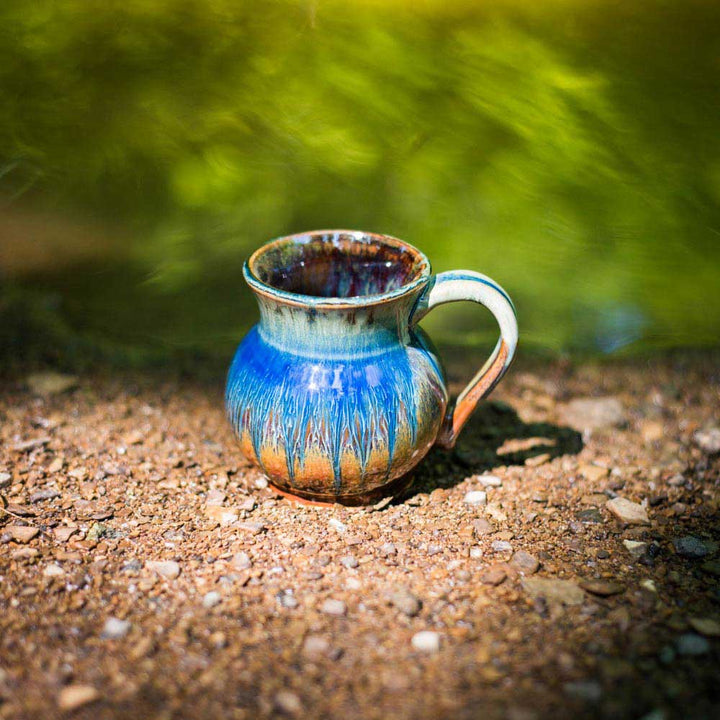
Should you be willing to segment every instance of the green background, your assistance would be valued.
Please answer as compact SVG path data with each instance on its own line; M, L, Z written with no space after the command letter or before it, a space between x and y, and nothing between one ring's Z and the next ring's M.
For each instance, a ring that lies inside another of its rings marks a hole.
M394 234L424 249L436 269L475 268L497 279L517 301L523 348L554 354L609 354L716 345L720 335L720 12L718 3L639 1L462 2L350 1L127 0L101 3L84 0L4 0L0 15L0 358L10 363L40 360L73 367L107 359L125 365L188 357L226 360L255 317L255 305L241 278L242 260L268 238L309 229L343 227ZM437 340L462 345L488 344L496 329L487 312L460 306L431 314L425 325Z

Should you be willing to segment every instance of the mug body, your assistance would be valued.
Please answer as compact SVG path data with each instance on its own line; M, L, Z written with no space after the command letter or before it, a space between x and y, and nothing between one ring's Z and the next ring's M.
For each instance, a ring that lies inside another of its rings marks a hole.
M374 501L387 492L423 458L436 439L447 405L447 392L437 355L422 331L410 329L409 318L418 298L427 286L430 270L426 257L404 242L376 234L340 232L306 234L277 240L257 250L245 266L245 277L259 301L261 319L239 346L227 377L226 407L244 455L257 464L279 490L307 500L360 504Z
M413 334L412 342L368 356L348 357L305 357L288 353L264 342L256 326L238 348L227 380L227 409L244 455L257 464L278 489L301 498L330 503L363 504L381 498L392 482L401 478L421 460L435 441L448 399L436 357L419 335Z

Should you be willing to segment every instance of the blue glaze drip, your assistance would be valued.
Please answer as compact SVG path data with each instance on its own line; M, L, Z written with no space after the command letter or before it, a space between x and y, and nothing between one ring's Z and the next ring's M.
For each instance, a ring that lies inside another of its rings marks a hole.
M226 394L228 415L238 434L248 433L256 456L261 465L264 447L285 453L288 477L293 480L297 469L303 469L308 451L312 449L329 458L333 469L335 493L340 494L342 487L342 459L345 452L354 454L363 474L372 451L388 452L387 474L390 473L399 434L406 431L411 446L417 441L418 419L426 409L421 407L417 373L418 355L426 368L433 368L434 360L421 342L413 334L410 347L399 344L384 347L371 356L353 360L329 357L305 357L282 351L263 340L256 325L238 348L229 373Z

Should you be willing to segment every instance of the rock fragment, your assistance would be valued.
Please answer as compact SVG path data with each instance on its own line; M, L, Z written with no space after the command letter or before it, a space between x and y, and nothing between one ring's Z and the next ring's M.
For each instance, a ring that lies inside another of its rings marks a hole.
M58 698L58 706L61 711L68 712L72 712L84 706L94 702L100 698L100 694L93 686L81 684L68 685L60 691Z
M487 494L485 491L477 490L467 492L464 498L464 503L473 506L484 505L487 501Z
M689 535L673 539L673 544L678 555L690 559L700 559L712 553L713 549L712 545L694 536Z
M480 575L480 581L484 584L495 586L500 585L507 578L507 573L505 569L499 566L495 566L490 568Z
M587 579L580 582L580 586L589 593L602 597L606 597L622 593L626 589L624 585L615 581L606 579Z
M610 500L606 503L606 508L617 518L623 522L630 525L649 525L650 523L645 507L639 504L622 497L617 497Z
M412 646L417 650L424 653L437 653L440 649L440 636L438 632L425 630L417 633L412 637L411 642Z
M22 544L28 543L38 535L40 531L39 528L31 526L16 525L8 525L3 528L3 531L9 533L12 539L16 542Z
M702 451L709 455L714 455L720 453L720 427L711 427L696 432L693 437L696 444Z
M51 371L46 372L34 373L26 377L26 383L33 394L45 396L59 394L75 387L78 383L78 377L74 375L64 374Z
M211 609L215 607L221 603L222 598L219 592L215 591L210 591L204 595L202 603L205 609Z
M179 564L175 561L146 561L146 568L169 580L175 579L179 576L181 569Z
M401 612L410 617L416 616L420 612L422 605L420 600L407 588L401 587L395 589L390 593L388 598L391 604Z
M590 431L621 426L625 421L625 410L619 399L613 396L596 398L578 398L571 401L562 409L560 414L563 422L580 431Z
M485 487L502 487L502 479L496 476L492 475L482 475L477 477L478 482Z
M702 636L692 633L685 633L678 638L676 644L677 650L680 655L687 656L697 656L704 655L710 652L711 647L709 642Z
M347 611L347 607L344 601L336 599L326 599L322 604L320 609L323 613L334 616L344 616Z
M205 506L205 513L210 521L218 524L223 527L233 524L239 519L239 513L237 509L220 505L209 504Z
M330 648L330 644L326 638L316 635L308 635L303 644L303 654L310 659L316 659L328 655Z
M302 703L297 695L289 690L280 690L275 697L275 703L278 709L287 714L292 715L298 715L302 713L303 709Z
M720 637L720 622L712 618L694 617L695 618L690 618L688 622L695 631L707 637Z
M624 539L623 544L628 552L634 559L638 559L644 555L648 547L648 543L647 542Z
M510 562L518 571L526 575L533 575L539 568L540 563L537 558L531 554L525 551L520 550L515 552Z
M584 600L585 596L582 589L573 581L555 578L527 578L522 581L523 587L530 597L534 599L542 597L550 604L558 604L570 606L582 604Z
M101 637L104 639L119 639L127 635L131 627L131 623L129 621L120 619L115 617L109 617L106 621L101 632Z
M50 563L44 568L43 572L43 576L49 578L57 577L61 577L65 575L65 572L62 567L55 563Z

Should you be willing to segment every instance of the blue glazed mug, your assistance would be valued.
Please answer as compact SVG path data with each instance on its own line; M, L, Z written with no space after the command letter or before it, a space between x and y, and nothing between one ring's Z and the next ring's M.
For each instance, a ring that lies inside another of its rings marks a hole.
M259 248L244 265L244 278L256 296L261 320L239 344L227 378L226 408L245 456L258 465L277 489L296 498L324 503L365 504L394 491L434 444L450 449L479 400L488 395L507 370L517 347L518 332L514 307L507 293L491 279L473 271L452 271L432 275L428 258L410 244L388 236L354 231L336 230L307 232L277 239ZM467 299L488 307L500 325L500 338L491 356L454 403L449 405L443 372L435 350L418 323L435 305Z

